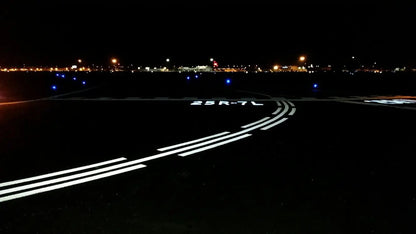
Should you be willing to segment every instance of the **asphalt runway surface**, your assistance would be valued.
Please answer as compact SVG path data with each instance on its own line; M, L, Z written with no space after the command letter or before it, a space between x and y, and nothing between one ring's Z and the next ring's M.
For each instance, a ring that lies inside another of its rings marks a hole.
M413 233L416 214L416 198L414 160L415 145L414 140L416 111L413 104L390 105L363 102L371 97L329 97L325 98L269 96L254 92L226 89L213 95L189 92L184 96L169 93L164 96L138 93L131 83L112 82L71 90L69 94L48 93L48 98L21 99L30 102L14 103L4 101L0 108L0 233Z

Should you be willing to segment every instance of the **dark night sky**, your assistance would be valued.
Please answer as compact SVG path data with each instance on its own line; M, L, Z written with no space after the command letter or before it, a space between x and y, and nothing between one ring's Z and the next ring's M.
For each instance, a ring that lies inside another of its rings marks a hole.
M161 2L150 4L136 4L114 1L113 5L69 3L53 4L41 3L37 5L11 4L0 9L0 64L68 64L80 57L91 63L107 63L110 56L117 56L125 63L153 63L163 61L167 56L178 63L205 63L209 57L214 57L222 63L293 63L300 53L308 55L309 60L318 63L340 63L354 55L366 63L375 62L390 64L415 64L413 57L415 53L414 19L415 5L343 4L301 4L240 4L188 3L165 4Z

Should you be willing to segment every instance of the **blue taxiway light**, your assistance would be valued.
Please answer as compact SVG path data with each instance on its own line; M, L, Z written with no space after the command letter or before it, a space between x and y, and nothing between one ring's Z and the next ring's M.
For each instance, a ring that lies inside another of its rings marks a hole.
M52 90L56 90L57 88L57 86L56 85L52 85L51 88Z
M76 81L78 79L75 77L73 77L73 80Z
M226 84L231 84L231 79L227 78L229 79L226 79L226 82L225 80Z
M86 81L82 81L82 84L85 85L86 85Z
M186 79L189 80L190 80L190 76L187 76Z
M65 75L63 74L60 76L63 78L65 78Z
M313 86L313 88L318 88L318 84L316 83L314 83Z
M59 77L61 75L58 73L57 72L56 77Z
M195 74L195 78L198 78L200 76L196 75Z

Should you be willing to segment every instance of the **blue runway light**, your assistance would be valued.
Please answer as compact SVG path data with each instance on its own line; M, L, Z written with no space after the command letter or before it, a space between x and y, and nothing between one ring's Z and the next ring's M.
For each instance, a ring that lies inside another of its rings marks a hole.
M231 79L227 78L225 82L227 83L225 84L231 84Z
M82 81L82 85L86 85L86 81Z
M61 75L58 73L56 73L56 77L59 77Z
M52 90L56 90L57 88L57 86L56 85L52 85L51 88Z
M76 81L78 79L75 77L73 77L73 80Z
M318 88L318 84L316 83L314 83L313 86L313 88Z
M190 76L187 76L186 79L189 80L190 80Z
M63 74L60 76L63 78L65 78L65 75Z
M199 76L197 75L195 75L196 80Z

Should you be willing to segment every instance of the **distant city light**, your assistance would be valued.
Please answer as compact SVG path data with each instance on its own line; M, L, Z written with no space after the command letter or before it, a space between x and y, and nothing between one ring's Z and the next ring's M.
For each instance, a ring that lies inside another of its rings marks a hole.
M275 70L278 70L279 68L280 67L276 65L272 68Z
M352 56L352 59L355 59L355 56Z
M119 61L118 60L114 58L110 60L112 61L111 62L114 64L115 64Z
M210 62L213 62L215 60L212 58L210 58Z
M82 60L80 59L76 60L79 62L77 63L82 63Z
M170 59L168 58L167 57L166 62L170 62Z
M299 59L299 61L304 62L306 59L306 57L304 56L300 56Z
M52 90L56 90L57 88L57 86L56 85L52 85L51 88Z

